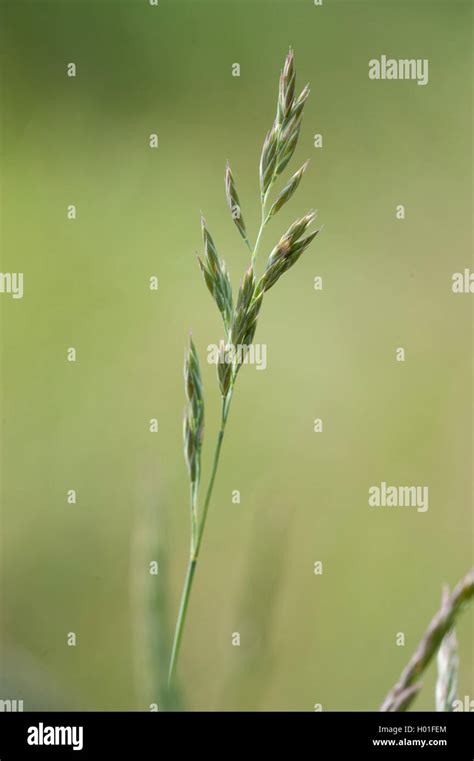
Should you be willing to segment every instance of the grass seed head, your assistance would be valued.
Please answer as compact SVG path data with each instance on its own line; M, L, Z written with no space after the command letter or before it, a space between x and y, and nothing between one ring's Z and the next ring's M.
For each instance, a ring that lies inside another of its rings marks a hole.
M279 91L277 117L277 121L279 125L284 125L290 114L293 106L295 87L295 74L294 57L293 52L290 48L285 61L283 70L280 76L279 85Z
M190 336L189 347L185 354L184 371L185 390L188 404L185 411L183 429L185 459L187 464L191 482L195 483L199 479L201 451L204 425L204 406L202 380L198 356L192 337Z
M319 232L318 230L303 238L301 237L315 218L316 212L310 212L294 222L272 251L268 260L265 271L257 287L257 291L267 291L277 282L281 275L293 266L304 251Z
M301 116L307 99L310 93L310 89L309 84L307 84L293 104L293 108L291 114L291 119L299 119Z
M233 176L229 163L228 162L226 167L225 182L227 201L233 220L243 239L247 241L247 235L244 220L242 215L239 197L236 188Z
M290 199L297 189L310 160L308 160L303 165L291 178L285 186L272 206L268 215L269 219Z
M295 100L295 91L296 75L293 51L290 49L285 61L284 67L280 76L277 115L272 129L267 135L262 153L260 168L260 176L262 195L264 195L277 177L282 173L293 156L299 137L304 106L310 92L308 84Z
M267 134L264 143L261 156L260 165L260 185L262 195L265 195L269 188L275 172L277 157L278 135L278 129L276 125L273 125L272 129Z
M232 364L229 360L228 351L225 341L221 340L219 347L219 353L217 367L217 372L220 391L223 398L227 396L230 388L232 377Z
M252 330L256 323L261 304L261 298L258 304L258 309L255 304L254 300L256 281L255 275L252 267L246 271L240 287L236 307L233 318L231 332L231 339L234 345L236 346L248 343L248 337L251 332L253 338Z
M198 258L198 262L204 277L207 287L216 303L222 317L226 331L228 331L232 318L233 307L232 302L232 289L229 274L223 259L219 259L213 239L209 232L203 216L201 220L204 245L204 259Z

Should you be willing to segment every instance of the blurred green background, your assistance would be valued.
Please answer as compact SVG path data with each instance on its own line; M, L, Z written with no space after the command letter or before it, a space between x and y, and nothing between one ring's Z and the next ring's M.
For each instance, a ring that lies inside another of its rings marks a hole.
M226 158L231 161L248 229L254 237L258 221L258 164L263 138L274 117L279 71L290 44L295 51L299 89L309 80L312 89L292 170L309 157L312 162L297 195L266 229L262 259L295 216L315 206L325 230L292 271L268 295L255 339L268 345L268 370L245 367L240 374L190 608L180 664L180 705L189 710L314 710L376 710L411 654L440 601L443 582L453 585L472 563L472 314L469 296L451 293L451 274L471 265L471 2L328 1L316 8L311 0L195 1L59 2L1 2L1 271L25 272L25 298L1 297L2 697L25 699L25 709L147 710L151 701L168 708L162 680L189 547L188 488L182 453L182 354L190 327L202 358L207 408L204 462L207 474L220 411L214 368L205 364L206 346L222 337L218 314L203 284L194 255L200 247L199 210L203 211L236 288L249 258L226 209L223 178ZM368 487L381 483L429 485L429 512L368 508ZM368 80L368 60L383 54L397 58L429 58L429 83ZM473 614L467 611L458 626L461 659L460 696L473 694ZM415 707L433 711L435 670L431 668ZM149 576L148 563L159 558L159 576ZM395 219L396 204L406 205L406 220ZM66 362L67 347L77 348L77 363ZM394 361L398 346L406 348L405 364ZM77 205L77 220L66 219L67 205ZM323 418L324 433L313 433L313 419ZM67 63L76 62L77 78L66 77ZM159 134L158 150L147 146L150 133ZM77 489L77 505L67 504L67 490ZM148 432L149 418L159 419L159 433ZM77 647L67 647L67 632L77 633ZM406 647L396 647L396 632L405 632ZM323 134L323 149L313 148L314 134ZM160 279L157 293L147 287L152 275ZM312 289L315 276L323 277L323 291ZM232 647L231 634L241 634L241 648ZM241 491L241 505L232 504L233 489ZM317 560L323 561L323 576L312 573ZM242 67L239 79L230 74L235 61Z

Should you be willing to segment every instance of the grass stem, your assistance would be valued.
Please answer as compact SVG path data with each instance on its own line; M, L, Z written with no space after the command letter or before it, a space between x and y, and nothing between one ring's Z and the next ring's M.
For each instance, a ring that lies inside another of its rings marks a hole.
M221 421L214 454L212 469L201 518L199 523L193 523L194 528L192 532L191 549L186 576L183 587L179 612L175 632L168 678L168 684L172 683L178 659L187 613L188 605L200 548L204 532L207 516L219 463L220 455L233 392L232 384L228 394L222 401ZM192 517L196 515L195 508L195 491L192 487L191 506Z
M262 194L261 203L261 221L254 248L252 254L251 263L254 270L261 240L265 226L268 220L266 210L267 199L271 188L271 184L264 196Z

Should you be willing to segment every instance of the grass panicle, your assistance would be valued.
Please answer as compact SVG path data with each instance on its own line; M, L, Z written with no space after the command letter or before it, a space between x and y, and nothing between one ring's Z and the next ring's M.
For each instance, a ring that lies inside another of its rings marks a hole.
M184 446L185 458L189 473L191 483L199 483L201 453L204 424L204 405L202 381L197 351L191 336L189 337L189 349L185 352L184 371L184 383L188 403L184 415Z
M256 277L257 258L266 225L294 195L307 169L308 161L288 180L268 210L267 206L272 187L293 156L299 136L305 103L309 94L309 86L305 87L299 96L295 97L296 72L293 52L290 48L280 76L276 118L264 141L259 165L261 222L254 245L250 244L232 171L228 162L225 171L225 185L226 197L233 221L251 254L250 265L244 273L234 308L231 282L224 260L220 258L205 219L201 217L204 254L198 260L206 285L216 303L223 320L225 339L220 340L217 367L218 384L222 403L221 416L209 481L202 505L198 507L198 496L204 408L201 378L196 350L191 340L185 363L185 381L188 404L185 419L184 439L185 455L191 481L191 548L176 626L168 679L172 681L176 668L193 581L218 468L221 450L236 379L242 363L254 338L265 293L276 284L282 274L292 267L307 248L319 231L315 231L303 237L315 218L315 212L310 212L293 223L271 252L261 278Z

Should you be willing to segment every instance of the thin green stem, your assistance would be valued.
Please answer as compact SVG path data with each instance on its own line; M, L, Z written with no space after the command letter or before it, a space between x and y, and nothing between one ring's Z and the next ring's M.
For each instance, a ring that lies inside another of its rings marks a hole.
M196 564L196 560L190 558L184 583L176 626L170 663L168 678L168 684L171 684L173 679L176 668L184 627L192 585Z
M262 218L255 245L254 249L252 253L252 258L251 263L253 268L255 269L256 260L261 239L265 225L264 211L262 206Z
M198 485L198 481L190 483L190 503L191 525L191 544L190 553L192 557L194 550L196 545L198 524L197 503Z
M194 560L197 560L202 540L206 522L209 506L211 499L219 462L221 449L231 402L233 393L233 384L232 384L227 395L222 402L221 424L217 439L211 475L205 500L202 515L199 524L197 536L197 541L194 554Z
M272 182L266 192L261 198L261 220L260 227L258 232L256 242L252 254L252 258L251 263L254 270L260 244L264 229L268 221L266 206L269 193L273 182Z
M222 402L221 421L214 454L212 469L201 518L199 522L195 521L196 512L195 507L196 490L192 488L191 507L192 522L191 551L181 597L181 601L176 625L168 677L168 684L172 682L176 669L187 613L188 605L192 587L199 552L202 540L220 457L221 449L233 391L233 383L227 395Z

